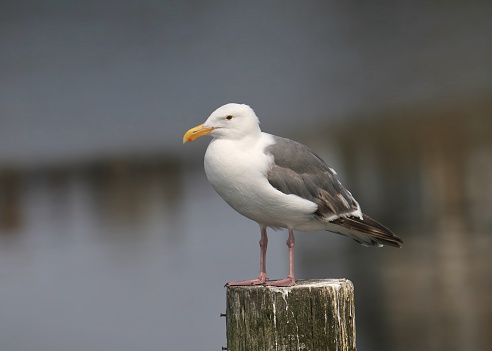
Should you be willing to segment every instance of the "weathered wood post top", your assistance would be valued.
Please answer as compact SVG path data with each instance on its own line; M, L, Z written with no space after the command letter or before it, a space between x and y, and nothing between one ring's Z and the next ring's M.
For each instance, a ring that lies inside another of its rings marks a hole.
M302 350L310 350L315 351L328 350L351 351L356 350L355 327L354 287L350 281L345 279L326 279L320 280L297 281L295 286L289 287L254 286L232 286L227 288L226 322L227 330L227 351Z

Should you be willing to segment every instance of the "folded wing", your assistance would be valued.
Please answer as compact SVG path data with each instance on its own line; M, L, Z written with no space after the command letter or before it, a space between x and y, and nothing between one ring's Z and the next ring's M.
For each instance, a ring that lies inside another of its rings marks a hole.
M378 246L387 245L401 248L402 241L384 226L362 213L359 205L348 190L344 188L336 177L336 173L319 157L304 145L288 139L274 136L275 143L267 147L265 152L273 156L274 162L267 175L269 183L278 190L286 194L293 194L313 202L319 207L313 214L316 220L329 222L326 229L336 233L349 236L361 244L368 246Z

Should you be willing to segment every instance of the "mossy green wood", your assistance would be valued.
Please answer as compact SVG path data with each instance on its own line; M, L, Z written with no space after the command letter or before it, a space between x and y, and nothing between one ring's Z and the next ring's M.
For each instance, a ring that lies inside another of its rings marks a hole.
M226 325L227 329L227 351L255 351L274 350L278 351L303 350L319 351L323 350L350 351L356 350L355 335L355 320L354 291L353 284L345 279L331 279L327 280L319 280L299 281L292 287L242 286L227 287Z

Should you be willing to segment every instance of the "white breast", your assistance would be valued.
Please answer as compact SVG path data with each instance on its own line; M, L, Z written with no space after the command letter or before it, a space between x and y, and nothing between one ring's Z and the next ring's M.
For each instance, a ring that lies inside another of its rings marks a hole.
M213 139L205 153L204 165L207 178L215 189L230 206L243 215L261 224L274 227L286 227L303 230L302 226L312 222L312 214L317 208L316 204L295 195L287 195L279 191L270 185L267 179L267 174L273 161L272 157L265 154L263 150L274 141L271 135L262 132L260 139L254 140L235 140Z

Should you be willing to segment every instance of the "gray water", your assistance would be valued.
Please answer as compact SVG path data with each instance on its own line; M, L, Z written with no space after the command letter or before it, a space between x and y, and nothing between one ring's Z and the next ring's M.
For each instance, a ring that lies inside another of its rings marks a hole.
M225 311L225 282L255 278L259 267L259 225L236 213L218 196L207 182L202 168L185 166L170 177L167 170L142 172L138 181L131 181L120 174L105 183L95 182L90 172L73 170L63 176L31 171L22 177L19 207L22 219L17 229L0 231L0 350L16 351L115 350L216 350L225 345L225 319L218 316ZM346 238L326 232L296 233L296 278L348 278L355 284L357 343L360 350L423 349L434 350L433 345L452 344L458 349L474 350L485 344L490 304L486 287L490 285L490 235L486 233L465 234L449 227L438 242L434 233L398 230L405 243L403 249L385 248L366 248ZM271 279L284 278L288 271L288 257L285 242L287 232L269 230L267 271Z

